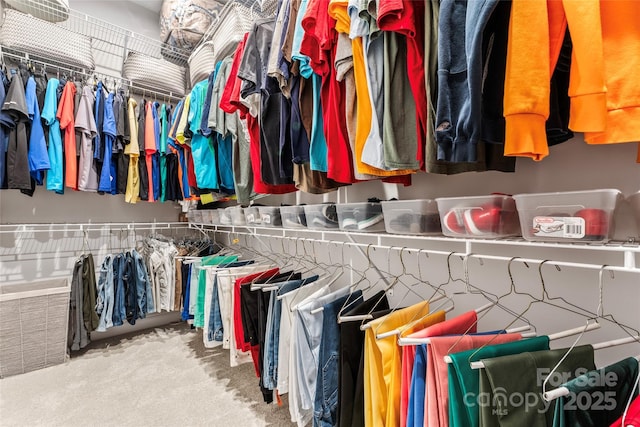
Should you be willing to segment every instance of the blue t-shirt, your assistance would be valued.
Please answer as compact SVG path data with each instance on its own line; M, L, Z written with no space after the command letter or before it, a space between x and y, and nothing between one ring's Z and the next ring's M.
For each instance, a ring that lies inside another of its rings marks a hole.
M104 153L103 160L103 165L101 170L98 191L111 193L112 194L117 194L115 165L111 155L117 132L115 118L113 108L113 102L114 94L110 92L105 103L104 100L103 132Z
M28 156L30 173L32 177L38 185L43 185L44 171L50 170L50 162L39 108L36 92L36 83L33 77L28 78L25 94L29 117L32 121L29 142L29 147Z
M59 84L59 79L51 78L48 82L45 96L45 100L41 117L49 127L49 138L48 153L50 165L50 169L46 177L46 186L47 190L54 191L59 194L63 194L63 167L62 142L59 122L56 116L58 103L57 100L57 91Z

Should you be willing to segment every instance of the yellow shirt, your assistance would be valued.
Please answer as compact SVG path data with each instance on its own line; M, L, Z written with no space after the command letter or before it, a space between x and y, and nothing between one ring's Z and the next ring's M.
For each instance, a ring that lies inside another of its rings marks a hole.
M176 133L176 141L181 144L185 144L187 140L184 134L184 131L187 125L190 106L190 100L191 96L190 94L185 97L183 109L180 119L177 125L178 127Z
M139 199L140 181L138 163L140 152L138 138L138 123L135 110L137 105L136 100L131 96L128 103L128 116L130 132L130 142L125 146L124 153L125 154L129 155L129 163L125 196L125 202L135 204Z
M369 322L370 328L365 331L364 362L364 385L365 425L374 427L395 426L400 424L400 410L401 355L396 335L377 340L376 335L399 328L416 319L423 318L431 324L444 317L444 312L429 315L429 304L427 300L406 308L399 309L385 316Z

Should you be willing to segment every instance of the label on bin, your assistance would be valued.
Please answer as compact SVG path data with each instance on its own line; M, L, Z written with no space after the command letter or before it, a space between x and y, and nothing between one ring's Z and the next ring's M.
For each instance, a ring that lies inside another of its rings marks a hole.
M266 224L270 224L271 222L271 216L268 214L262 214L261 216L262 222Z
M252 213L246 215L246 219L247 223L255 223L256 221L255 215Z
M560 217L536 216L533 220L533 235L538 236L573 239L579 239L585 237L585 220L581 217Z

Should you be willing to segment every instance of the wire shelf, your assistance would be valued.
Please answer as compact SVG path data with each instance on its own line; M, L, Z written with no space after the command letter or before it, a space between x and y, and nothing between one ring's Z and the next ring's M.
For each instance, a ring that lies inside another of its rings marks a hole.
M245 33L251 30L254 20L275 15L277 11L277 0L254 1L250 0L236 0L226 4L215 21L211 24L189 58L190 76L191 84L194 85L212 72L216 62L233 53L237 45L242 39Z
M166 45L160 41L125 29L113 24L74 10L65 11L51 6L48 2L42 2L38 0L22 0L22 3L27 3L37 16L50 16L49 20L58 22L48 22L23 13L11 8L5 2L6 12L11 12L30 18L32 29L40 26L48 28L57 27L90 39L96 65L111 70L120 70L125 59L129 52L133 51L154 58L167 60L177 65L186 66L190 51ZM25 31L17 36L28 40L32 37L29 31ZM59 48L64 49L66 45L56 40ZM53 55L50 59L56 59Z

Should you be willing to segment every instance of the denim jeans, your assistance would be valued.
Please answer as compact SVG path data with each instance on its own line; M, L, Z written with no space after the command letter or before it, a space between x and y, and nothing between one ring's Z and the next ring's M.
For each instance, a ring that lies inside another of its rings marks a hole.
M340 329L336 319L341 309L345 305L362 298L362 291L358 290L351 294L324 305L322 314L323 318L322 332L319 352L317 378L315 396L313 426L318 427L332 427L337 425L338 419L337 411L338 407L339 372L339 359Z
M112 320L114 326L118 326L122 325L126 317L125 298L125 284L124 279L126 258L124 254L117 254L113 259L113 269L115 293L115 302Z
M222 317L220 308L217 279L217 275L213 275L213 282L212 299L210 311L208 334L209 341L214 341L223 342L223 328Z
M107 255L102 263L98 283L98 292L96 306L96 311L100 317L99 324L96 330L102 332L113 326L113 315L115 298L114 291L113 260L112 255Z
M154 311L154 304L152 294L153 291L151 285L143 258L137 251L133 250L132 252L132 256L134 260L134 275L138 308L138 318L145 318L146 314Z
M278 352L280 332L280 320L282 305L281 301L276 298L278 294L282 295L317 280L319 276L315 275L305 279L288 281L274 284L280 287L277 291L271 291L267 321L265 340L265 344L263 370L263 381L265 388L272 390L277 389L277 378Z
M325 293L328 289L320 289L321 294L312 296L311 299L300 305L294 311L294 320L292 334L296 335L295 342L292 346L292 358L290 366L290 397L295 393L300 399L294 401L294 419L300 424L306 424L314 418L315 393L318 375L318 367L320 346L323 324L323 317L321 312L312 314L311 312L315 309L347 296L349 292L349 288L344 288L332 293Z

